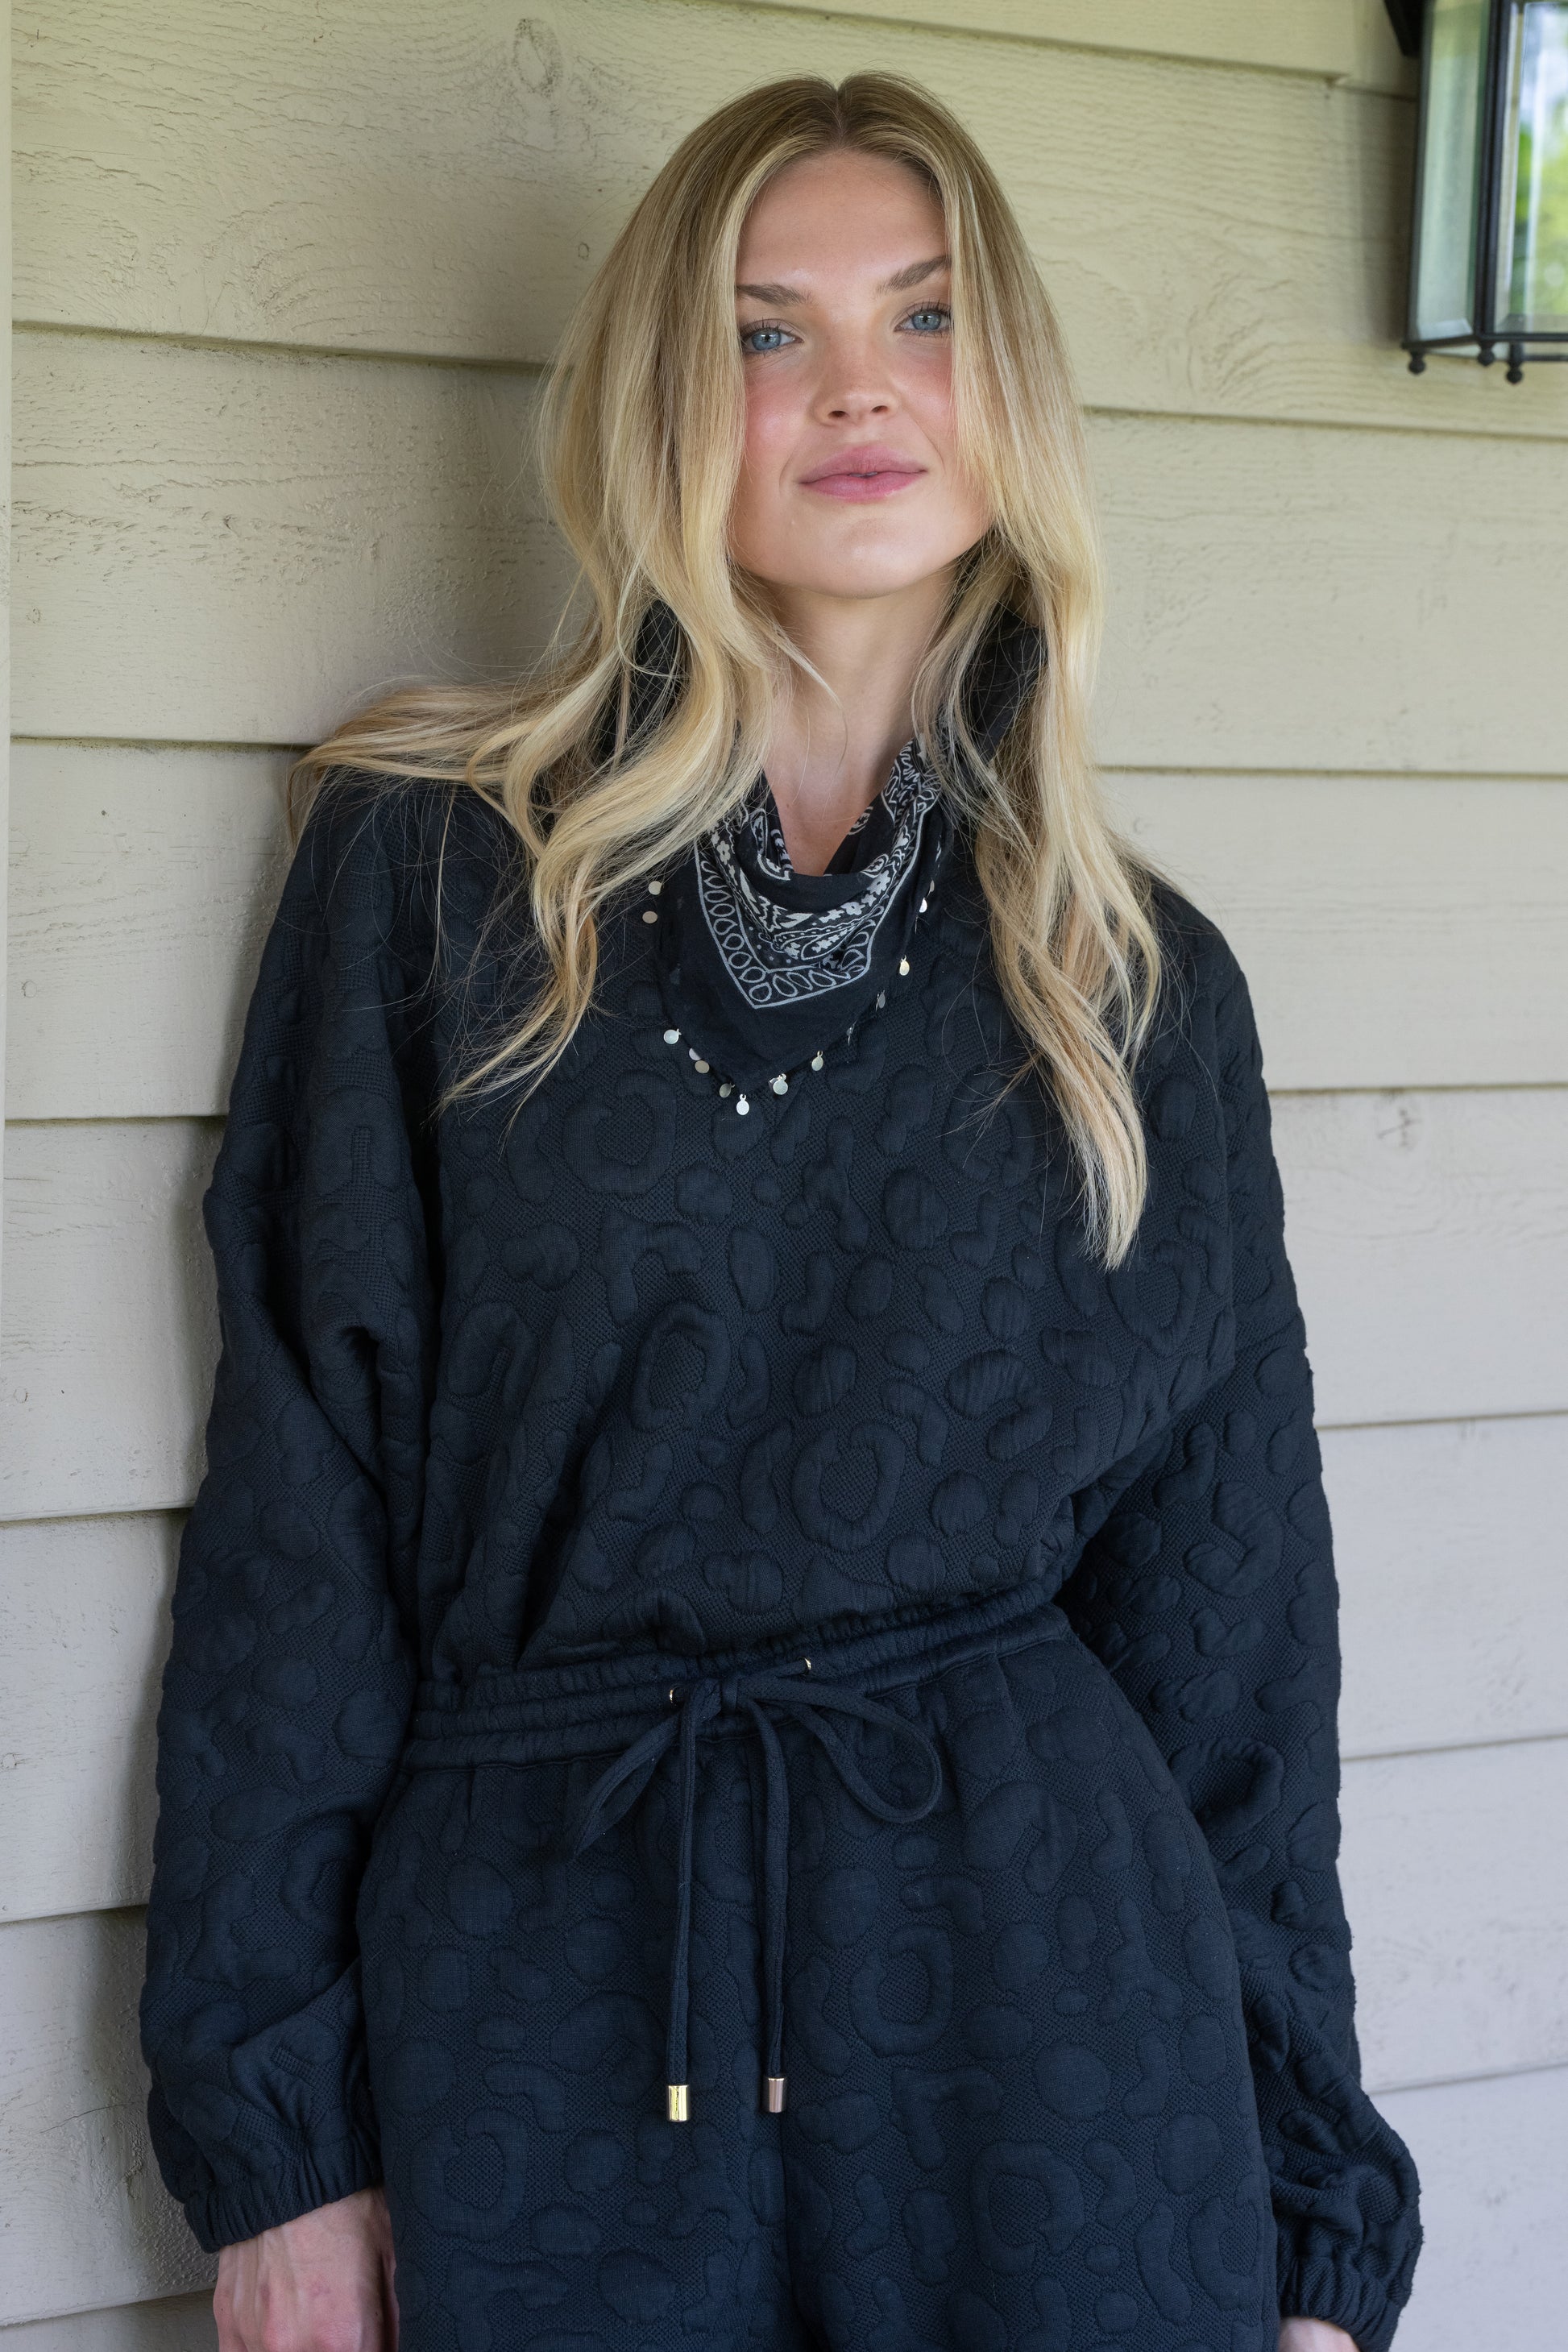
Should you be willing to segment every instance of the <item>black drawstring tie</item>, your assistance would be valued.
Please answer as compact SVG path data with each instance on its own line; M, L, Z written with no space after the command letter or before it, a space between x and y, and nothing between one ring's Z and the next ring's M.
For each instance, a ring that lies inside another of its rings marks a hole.
M788 1884L789 1797L784 1755L772 1717L790 1717L816 1740L851 1796L874 1817L897 1825L910 1825L931 1813L940 1795L942 1777L939 1753L922 1731L888 1706L852 1691L797 1680L811 1670L809 1660L797 1668L700 1680L668 1692L673 1714L632 1741L595 1780L580 1808L572 1850L578 1856L636 1806L663 1756L679 1745L679 1849L668 2032L668 2114L670 2121L688 2121L688 2029L698 1738L723 1713L749 1715L760 1743L764 1765L763 1910L763 1926L766 2042L765 2107L774 2113L784 2107L783 2035L784 1939ZM846 1717L879 1727L924 1757L929 1767L930 1789L919 1801L902 1805L873 1786L842 1737L835 1718Z

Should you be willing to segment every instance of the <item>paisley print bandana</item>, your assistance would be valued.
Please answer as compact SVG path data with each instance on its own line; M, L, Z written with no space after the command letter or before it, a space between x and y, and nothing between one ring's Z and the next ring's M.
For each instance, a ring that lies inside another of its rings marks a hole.
M794 1003L863 981L874 967L878 934L890 915L919 853L922 825L938 800L941 787L917 745L912 741L899 752L888 784L850 829L821 877L796 877L784 841L772 792L763 785L735 818L701 838L695 850L697 887L703 914L731 982L751 1007L760 1011ZM800 893L797 881L852 877L848 892Z
M773 791L762 774L743 803L649 886L642 909L671 1037L737 1102L764 1085L784 1093L791 1078L850 1040L859 1021L910 975L915 928L930 910L958 835L953 811L924 748L913 738L897 754L886 784L841 841L824 874L798 874L791 862ZM995 748L1034 677L1043 650L1038 634L1016 615L1004 614L972 666L965 712L972 730L987 755ZM674 676L673 621L656 607L639 649L645 678Z
M656 894L658 965L669 1020L720 1079L743 1090L784 1078L851 1035L858 1022L909 964L908 947L923 902L927 907L954 829L946 800L924 755L912 740L899 753L886 786L842 840L825 874L797 874L790 859L772 789L762 776L738 812L702 836Z

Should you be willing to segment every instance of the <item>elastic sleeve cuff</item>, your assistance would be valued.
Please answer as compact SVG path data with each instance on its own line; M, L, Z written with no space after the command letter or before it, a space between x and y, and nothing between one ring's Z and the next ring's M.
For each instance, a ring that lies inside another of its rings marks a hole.
M364 2189L381 2185L384 2177L378 2144L373 2137L357 2133L321 2149L300 2149L271 2173L213 2186L183 2200L189 2225L203 2251L213 2252Z
M1389 2352L1403 2305L1403 2298L1394 2302L1383 2288L1366 2282L1327 2257L1308 2258L1283 2265L1280 2276L1279 2308L1281 2321L1292 2317L1312 2318L1338 2326L1351 2336L1360 2352Z
M1260 2134L1269 2170L1277 2232L1277 2283L1279 2316L1318 2319L1345 2330L1362 2352L1387 2352L1409 2294L1421 2240L1418 2176L1407 2147L1365 2093L1352 2060L1268 1979L1245 1963L1241 1972Z

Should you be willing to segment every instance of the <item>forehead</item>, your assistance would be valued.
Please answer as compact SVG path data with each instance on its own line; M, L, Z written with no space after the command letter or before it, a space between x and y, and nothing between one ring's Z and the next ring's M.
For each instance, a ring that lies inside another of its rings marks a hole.
M863 277L878 282L912 261L940 252L945 238L942 207L926 184L910 167L893 160L847 150L799 159L777 173L755 201L744 224L739 247L737 276L747 279L790 280L806 288L812 280Z

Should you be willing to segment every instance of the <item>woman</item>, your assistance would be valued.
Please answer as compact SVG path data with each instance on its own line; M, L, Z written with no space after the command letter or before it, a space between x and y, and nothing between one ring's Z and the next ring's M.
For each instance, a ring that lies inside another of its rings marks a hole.
M300 762L311 799L258 979L206 1213L224 1316L205 1476L184 1535L160 1727L162 1796L142 2020L158 2159L218 2271L223 2352L442 2347L717 2346L1384 2352L1420 2236L1410 2158L1361 2090L1337 1854L1336 1596L1305 1355L1247 989L1220 933L1115 835L1095 794L1086 719L1100 590L1080 430L1050 310L996 183L956 121L909 84L868 75L753 90L698 128L657 178L582 304L553 383L549 465L587 592L582 632L524 691L403 693Z

